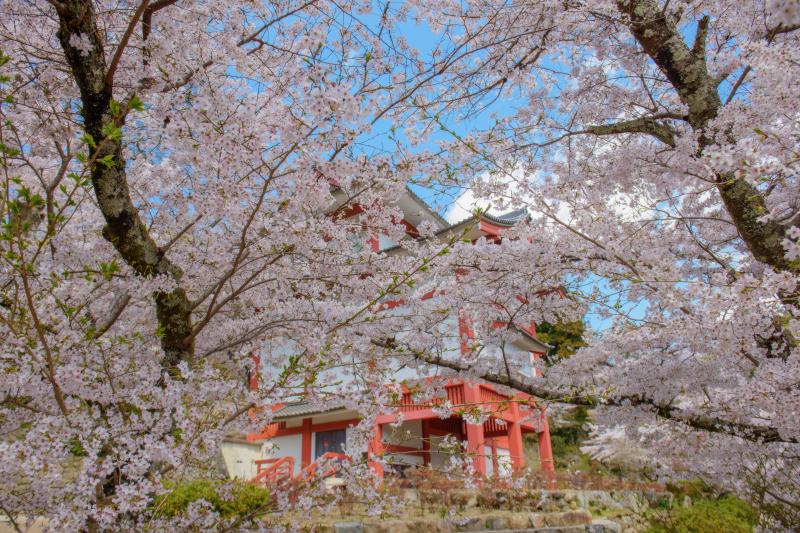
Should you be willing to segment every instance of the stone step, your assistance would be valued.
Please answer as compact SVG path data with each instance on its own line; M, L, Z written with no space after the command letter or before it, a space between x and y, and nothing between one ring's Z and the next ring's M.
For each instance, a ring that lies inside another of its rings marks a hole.
M609 520L595 520L590 524L586 525L566 526L557 526L538 528L514 529L493 530L487 529L474 532L472 533L620 533L621 526Z
M521 513L503 516L482 516L466 517L454 522L430 518L402 520L395 519L378 522L338 522L333 525L333 533L416 533L422 531L427 533L448 532L501 533L620 533L621 527L612 521L600 519L593 520L591 514L584 510L578 510L559 513Z
M573 526L559 526L539 528L507 529L498 530L490 529L475 530L471 533L618 533L622 530L619 525L613 522L605 520L598 520L589 525ZM360 533L364 531L361 527L361 523L347 523L347 527L338 528L336 533Z
M586 526L566 526L562 527L539 527L532 529L483 529L474 533L586 533Z

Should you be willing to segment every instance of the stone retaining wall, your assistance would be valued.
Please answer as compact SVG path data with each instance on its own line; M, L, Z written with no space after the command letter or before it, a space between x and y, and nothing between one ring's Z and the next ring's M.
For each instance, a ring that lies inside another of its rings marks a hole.
M410 514L417 510L420 516L397 518L384 518L344 519L325 524L313 530L329 533L449 533L466 531L552 533L637 533L647 528L648 522L642 514L649 509L666 509L672 506L672 495L665 492L622 490L617 491L573 490L458 489L449 491L407 490L402 493Z

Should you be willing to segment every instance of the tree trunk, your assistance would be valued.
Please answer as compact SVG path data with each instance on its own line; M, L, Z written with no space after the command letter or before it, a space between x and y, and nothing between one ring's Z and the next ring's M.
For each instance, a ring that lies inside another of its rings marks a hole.
M91 178L97 201L106 223L102 234L115 248L130 267L138 274L147 277L166 274L179 281L182 273L160 250L151 236L131 200L122 153L122 135L109 135L108 125L122 126L125 109L123 103L122 116L114 116L110 109L114 89L108 77L102 36L96 25L96 17L91 0L63 0L57 9L60 23L57 34L81 95L82 115L86 133L90 135L96 147L91 151L89 159ZM191 339L191 306L184 289L179 287L170 292L157 292L154 296L164 358L163 365L170 372L182 360L191 360L194 351ZM70 43L71 36L87 36L92 46L88 52L76 49Z
M722 105L718 92L718 82L708 72L705 57L705 42L709 18L704 17L699 21L694 45L690 49L684 41L675 24L668 19L656 0L618 0L617 5L621 12L629 17L629 28L633 36L674 87L683 103L690 109L686 120L700 136L700 152L715 142L704 133L708 122L716 117ZM760 218L768 213L763 195L747 181L732 174L720 174L716 176L717 187L726 208L742 239L755 258L778 271L791 270L797 274L797 269L786 258L782 242L786 235L786 227L773 221L764 221Z

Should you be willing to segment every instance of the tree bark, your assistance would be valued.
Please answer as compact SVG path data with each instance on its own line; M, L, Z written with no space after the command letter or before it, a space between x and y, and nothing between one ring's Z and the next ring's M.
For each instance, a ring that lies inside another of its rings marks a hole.
M182 271L163 254L149 233L131 199L122 152L122 136L106 136L103 127L117 120L120 128L122 118L113 116L110 107L113 96L113 88L107 76L108 68L106 62L102 36L96 24L96 16L91 0L64 0L56 5L60 23L57 35L81 95L81 114L86 132L90 135L96 146L89 159L91 180L97 201L106 223L102 234L115 248L126 262L137 274L147 277L166 274L179 282ZM191 339L191 305L184 289L179 287L171 291L154 294L162 348L164 352L163 366L171 372L180 361L191 360L194 349ZM69 43L72 35L88 37L92 47L88 52L76 49ZM104 159L108 162L109 155L111 164L98 162Z
M705 39L709 21L708 17L700 18L695 41L691 49L685 43L675 24L667 18L656 0L618 0L617 4L620 11L629 17L629 29L636 40L673 86L682 102L688 107L687 121L699 135L701 151L716 142L705 133L708 123L717 116L722 104L718 91L718 83L708 72L705 56ZM717 187L726 208L743 241L756 259L779 271L790 270L797 273L798 269L786 259L782 242L786 235L786 227L774 221L765 221L760 218L768 213L765 200L761 192L748 182L731 174L717 174L716 179Z

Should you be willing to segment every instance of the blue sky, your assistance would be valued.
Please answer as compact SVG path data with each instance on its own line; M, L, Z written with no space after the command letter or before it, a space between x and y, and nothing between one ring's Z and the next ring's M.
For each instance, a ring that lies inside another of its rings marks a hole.
M455 133L461 136L480 130L487 129L493 125L495 116L506 116L514 112L515 108L525 105L525 100L519 96L502 99L497 99L479 112L454 120L451 115L448 125ZM588 280L589 287L585 287L586 292L590 292L592 285L598 287L601 293L609 297L608 305L617 305L621 311L634 320L641 319L647 310L647 302L628 302L621 296L616 295L606 281L599 277L593 277ZM412 189L430 205L444 215L447 210L464 190L459 188L431 189L411 184ZM438 36L434 34L426 24L416 24L409 22L401 26L400 30L410 43L423 53L432 50L437 42ZM585 317L585 321L594 331L603 331L610 327L613 320L599 316L597 305L592 305L589 312ZM436 149L436 142L441 140L452 141L452 134L438 131L419 146L419 150ZM388 131L390 124L386 123L381 125ZM694 37L687 34L687 39ZM375 139L379 144L381 139Z

